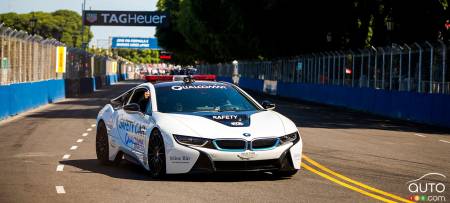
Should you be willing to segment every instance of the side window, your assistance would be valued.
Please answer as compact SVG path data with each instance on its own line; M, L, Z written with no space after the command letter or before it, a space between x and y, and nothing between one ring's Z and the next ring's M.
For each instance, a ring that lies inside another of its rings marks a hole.
M148 96L147 98L145 93L149 91L145 88L139 88L141 89L136 89L133 94L129 102L129 104L134 103L138 104L140 107L140 111L143 113L145 113L150 99Z

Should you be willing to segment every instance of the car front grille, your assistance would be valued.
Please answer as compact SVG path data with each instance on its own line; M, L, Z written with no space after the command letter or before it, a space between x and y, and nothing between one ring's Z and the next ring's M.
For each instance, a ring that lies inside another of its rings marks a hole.
M214 140L213 143L216 148L220 150L229 151L245 151L247 148L247 143L245 140L233 139L222 139L224 140L219 139L218 140Z
M252 141L251 144L251 149L254 150L269 150L274 148L278 145L279 141L279 139L277 138L265 138L261 139L257 139Z
M213 141L213 144L216 149L223 151L238 151L253 150L257 151L266 150L270 150L278 146L279 142L279 138L260 138L262 139L257 139L250 141L248 141L240 139L217 139Z

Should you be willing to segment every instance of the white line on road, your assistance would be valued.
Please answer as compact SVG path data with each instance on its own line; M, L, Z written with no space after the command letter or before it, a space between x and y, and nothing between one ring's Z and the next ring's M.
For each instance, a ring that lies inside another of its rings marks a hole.
M63 171L64 167L64 165L58 165L56 169L56 171Z
M87 131L92 131L92 128L88 128Z
M79 147L77 146L73 146L69 149L71 150L75 150Z
M83 139L79 139L75 142L79 143L83 142Z
M64 187L65 186L56 186L56 192L59 194L65 194L66 193Z
M70 154L66 154L61 158L64 159L69 159L71 155Z
M414 135L421 137L426 137L426 136L421 134L415 133Z
M87 133L83 133L82 136L85 137L89 134Z
M96 127L96 124L92 124L91 127Z
M450 141L444 140L438 140L445 143L449 143L450 145Z

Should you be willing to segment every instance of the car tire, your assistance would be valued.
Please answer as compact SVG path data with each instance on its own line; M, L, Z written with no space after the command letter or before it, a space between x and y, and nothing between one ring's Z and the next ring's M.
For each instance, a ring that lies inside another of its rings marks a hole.
M282 178L286 178L294 176L298 171L299 170L281 170L279 171L273 171L272 174L277 177Z
M114 161L110 161L109 158L109 146L107 130L104 122L100 121L98 124L96 135L96 152L97 158L100 163L104 165L115 165L119 164L122 159L122 154L120 151L116 156L116 157Z
M166 161L165 152L164 141L160 132L158 129L154 129L151 134L150 139L149 137L148 152L148 163L150 170L150 175L154 178L158 179L159 178L163 178L166 174Z

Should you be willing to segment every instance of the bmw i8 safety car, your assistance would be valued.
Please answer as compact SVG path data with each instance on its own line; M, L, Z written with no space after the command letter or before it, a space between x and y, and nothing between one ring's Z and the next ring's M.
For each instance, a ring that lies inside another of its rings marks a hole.
M244 171L267 171L281 177L288 177L293 175L300 169L302 149L302 141L296 125L286 117L274 111L275 105L267 101L259 103L243 90L231 83L208 81L185 81L164 82L155 84L144 83L127 91L107 104L99 113L97 119L96 150L97 157L100 162L106 164L112 164L117 163L124 158L130 161L141 165L150 172L152 177L160 177L169 174L175 174L201 172Z

